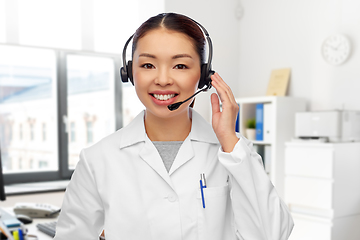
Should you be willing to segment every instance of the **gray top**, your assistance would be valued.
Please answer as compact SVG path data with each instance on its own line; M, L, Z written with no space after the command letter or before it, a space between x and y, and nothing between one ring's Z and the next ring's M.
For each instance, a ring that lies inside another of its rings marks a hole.
M164 163L165 167L169 173L169 171L181 146L183 142L184 141L153 141L153 143L157 149Z

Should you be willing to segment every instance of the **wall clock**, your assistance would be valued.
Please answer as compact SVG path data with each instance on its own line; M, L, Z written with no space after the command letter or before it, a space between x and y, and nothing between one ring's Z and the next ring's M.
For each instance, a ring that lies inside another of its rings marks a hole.
M346 61L348 58L350 54L351 49L349 40L346 36L339 34L335 35L330 36L323 41L321 52L322 50L322 55L325 61L332 65L339 65Z

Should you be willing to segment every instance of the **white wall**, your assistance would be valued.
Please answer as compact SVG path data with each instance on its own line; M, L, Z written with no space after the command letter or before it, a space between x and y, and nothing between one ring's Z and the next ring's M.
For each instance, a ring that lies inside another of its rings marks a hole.
M239 46L240 50L239 69L239 86L237 97L261 96L265 94L271 70L279 68L288 67L292 69L289 91L289 96L303 97L308 99L308 110L319 110L340 109L344 105L346 109L353 109L360 110L360 55L357 42L360 38L360 0L304 0L300 1L290 0L286 1L282 0L241 0L244 10L244 15L240 22L240 37ZM339 66L331 66L322 59L320 48L324 39L330 35L338 33L344 34L349 37L353 49L350 58L343 64Z
M287 0L181 0L158 0L154 1L138 0L139 13L134 13L135 18L128 21L141 22L163 10L167 12L171 11L186 14L199 22L209 31L214 46L213 69L219 72L232 89L236 97L248 97L265 95L271 69L290 67L292 71L288 95L307 98L309 110L322 110L340 108L344 105L346 109L359 109L360 96L359 92L360 86L360 69L357 65L360 59L357 42L360 37L360 1L356 0ZM342 33L348 36L351 40L353 51L349 60L340 66L331 66L322 59L320 51L321 45L325 37L335 33ZM211 115L210 107L209 94L203 93L197 96L195 107L204 117ZM114 21L112 26L107 26L116 32L121 31L126 37L135 31L122 26L130 23ZM236 13L238 6L243 6L244 16L238 20ZM116 50L122 51L122 42ZM0 26L4 27L4 22L0 20ZM4 40L4 36L0 33L0 39ZM3 0L0 6L4 7Z
M359 65L360 55L357 42L360 38L360 0L305 0L301 1L289 0L228 0L220 1L212 0L208 1L202 0L195 1L185 0L181 1L165 0L165 11L172 11L185 14L197 20L207 28L214 43L214 51L213 68L221 74L233 90L236 97L248 97L265 95L271 71L275 69L287 67L291 68L291 78L287 95L306 98L308 104L308 110L328 110L345 108L351 110L360 110L360 69ZM331 66L322 59L321 52L321 45L327 36L339 33L344 34L350 39L352 46L352 52L350 58L340 66ZM209 116L211 112L208 103L210 94L199 94L195 107L204 116ZM239 21L236 17L235 10L239 4L243 7L244 15Z
M165 0L165 12L174 12L186 15L197 21L206 28L211 38L213 45L213 59L212 64L213 70L217 71L234 91L234 94L238 94L240 86L239 83L239 28L240 21L236 18L236 14L235 10L239 3L237 0L225 0L221 1L215 0ZM196 96L195 108L202 116L209 120L209 116L211 115L210 98L210 93L202 93ZM212 88L210 92L215 92Z

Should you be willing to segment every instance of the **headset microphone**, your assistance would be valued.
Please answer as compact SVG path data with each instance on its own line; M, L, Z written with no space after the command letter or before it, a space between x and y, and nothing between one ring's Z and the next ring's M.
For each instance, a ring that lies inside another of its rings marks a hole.
M177 109L184 103L191 99L199 93L205 91L206 91L211 88L212 84L211 86L211 79L208 86L207 84L207 87L202 89L198 91L194 94L185 100L180 102L175 103L167 106L170 111L173 111ZM211 75L214 74L214 71L211 71Z

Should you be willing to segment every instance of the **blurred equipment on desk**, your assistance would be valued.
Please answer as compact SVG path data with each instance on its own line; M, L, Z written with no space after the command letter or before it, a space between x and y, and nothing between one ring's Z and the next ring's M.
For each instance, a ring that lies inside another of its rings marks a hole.
M18 215L24 215L28 216L32 218L52 218L57 217L60 211L60 208L52 205L51 204L37 203L17 203L14 208L13 211Z
M37 224L36 226L38 229L39 230L48 235L52 237L53 239L55 236L56 230L56 226L57 222L55 221L51 221L53 222L41 223Z
M295 137L299 140L318 140L322 142L355 142L360 141L360 111L345 111L335 110L333 111L327 111L305 112L299 112L295 114Z
M27 233L27 230L22 222L21 222L15 217L6 211L4 209L0 208L0 239L5 239L12 240L14 239L14 235L18 237L18 239L24 239Z
M26 215L19 214L18 213L15 217L21 222L24 224L31 224L33 221L34 220L30 217Z

